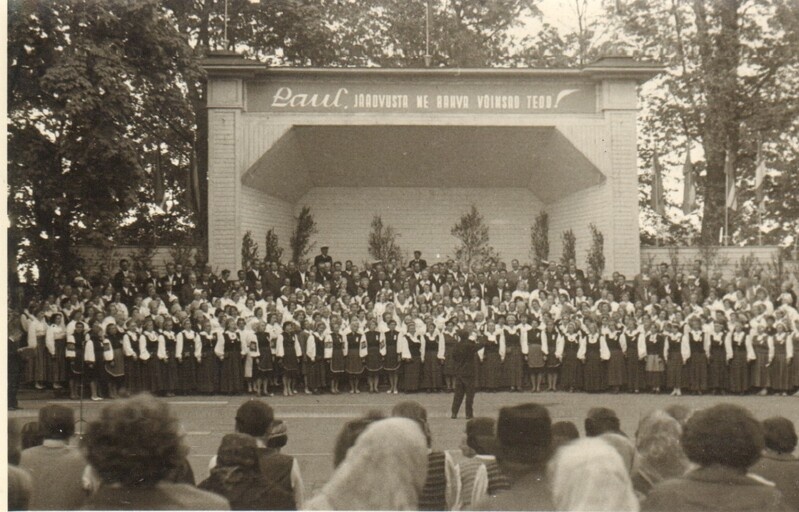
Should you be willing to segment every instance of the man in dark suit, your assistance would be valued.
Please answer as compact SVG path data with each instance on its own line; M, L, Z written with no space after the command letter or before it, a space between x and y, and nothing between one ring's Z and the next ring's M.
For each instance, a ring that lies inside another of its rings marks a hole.
M119 291L122 288L125 278L130 278L132 282L135 277L130 269L128 260L123 258L119 262L119 271L115 275L112 283L115 289Z
M415 264L419 264L419 271L425 270L427 268L427 264L426 260L422 259L421 256L422 255L421 251L416 250L414 253L414 259L411 260L408 265L409 268L415 269Z
M478 341L475 325L473 321L467 321L465 328L459 332L460 340L453 350L453 358L456 366L455 371L456 375L455 388L452 405L452 418L457 418L464 396L466 400L466 418L473 418L473 406L475 391L475 357L478 351L487 345L485 339Z
M314 259L314 264L319 270L324 263L329 263L332 267L333 261L332 257L328 254L329 248L328 246L322 246L320 250L321 250L321 254L317 255Z

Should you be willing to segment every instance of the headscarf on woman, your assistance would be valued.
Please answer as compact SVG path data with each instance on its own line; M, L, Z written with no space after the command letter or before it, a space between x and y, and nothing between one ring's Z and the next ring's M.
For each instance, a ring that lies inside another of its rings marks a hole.
M689 468L690 463L685 454L681 445L682 428L678 420L661 410L656 410L647 415L640 421L636 436L636 447L639 456L636 471L633 477L633 482L636 490L644 494L648 494L652 486L664 480L684 475Z
M427 469L427 445L424 433L417 423L405 418L389 418L374 422L365 429L319 494L304 504L305 510L418 510L418 497L424 485Z
M568 511L626 511L637 512L640 504L634 493L628 470L618 451L607 442L599 438L584 438L570 443L560 448L555 457L549 464L548 473L553 499L557 510Z

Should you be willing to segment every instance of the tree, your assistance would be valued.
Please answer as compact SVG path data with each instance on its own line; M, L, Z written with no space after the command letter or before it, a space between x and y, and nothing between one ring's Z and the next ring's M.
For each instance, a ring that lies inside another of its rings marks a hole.
M317 226L312 214L309 206L304 206L296 220L296 225L290 239L290 245L292 252L292 261L298 264L302 263L305 257L312 249L315 244L310 242L311 237L317 233Z
M248 230L242 238L241 256L242 262L242 268L247 269L254 267L257 267L257 263L259 262L259 249L258 244L253 240L252 232Z
M189 48L155 0L33 1L9 3L8 38L8 149L9 209L11 220L10 252L38 266L40 281L49 284L53 276L74 263L69 257L69 249L77 240L111 242L118 227L141 202L141 188L154 171L154 152L185 150L185 140L191 136L190 109L180 85L200 75Z
M549 228L548 215L545 211L541 211L537 216L531 230L531 242L533 257L536 266L542 261L548 260L549 254Z
M368 253L375 259L383 261L388 261L395 260L401 263L403 253L397 241L398 235L392 226L384 226L383 221L381 216L375 215L371 223L371 231L368 237Z
M283 248L279 246L279 238L273 227L267 231L265 238L265 252L264 261L280 263L283 255Z
M602 276L605 268L604 243L604 236L594 223L589 223L589 229L591 233L592 242L587 255L587 265L593 270L597 276Z
M472 264L477 263L482 264L489 260L498 258L498 253L489 244L489 228L484 222L484 218L478 211L475 205L472 205L469 211L463 214L459 220L451 229L451 234L460 241L460 245L455 248L455 258L465 264L467 268L471 268Z
M725 207L725 154L730 151L740 196L738 212L730 212L732 233L739 242L756 238L757 213L751 202L758 134L766 141L765 152L771 167L786 181L784 161L796 160L797 134L796 120L799 113L799 4L789 0L766 0L752 3L739 0L695 0L688 2L657 0L629 2L618 26L619 33L630 41L636 57L655 59L667 65L667 71L650 85L663 93L644 95L641 136L659 149L660 154L676 154L671 165L680 165L688 141L701 150L702 156L697 164L699 202L702 207L701 232L703 243L715 242L724 223ZM777 242L799 226L796 216L787 221L768 206L780 204L782 212L799 210L799 200L793 188L776 188L767 183L766 218L775 234L772 240Z
M568 265L571 260L576 260L576 238L572 230L570 229L563 232L561 236L562 246L561 263L564 265Z

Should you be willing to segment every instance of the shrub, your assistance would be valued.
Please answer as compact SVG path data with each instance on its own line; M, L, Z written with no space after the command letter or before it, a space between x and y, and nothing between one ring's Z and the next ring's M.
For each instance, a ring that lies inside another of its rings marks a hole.
M298 264L302 263L306 255L311 251L315 244L310 242L311 237L318 232L317 227L309 206L304 206L296 220L296 225L290 239L290 245L292 253L292 261Z
M463 214L459 220L451 229L451 234L460 241L460 245L455 248L455 258L465 264L467 268L471 269L473 263L478 263L482 264L489 260L498 258L498 253L489 244L489 227L485 225L483 217L478 211L475 205L472 205L469 212Z
M265 252L264 261L280 263L284 252L283 248L279 246L279 236L275 233L274 228L270 228L267 232L265 238Z
M250 268L259 261L259 254L258 244L253 239L252 232L248 230L243 237L241 251L241 260L242 268Z
M605 268L604 243L604 237L595 224L592 223L588 225L591 232L592 240L591 246L588 251L587 262L588 266L594 271L597 276L602 276Z
M375 259L384 261L388 261L394 259L400 262L402 261L402 251L397 241L399 234L396 233L393 227L384 225L381 216L375 215L371 223L371 231L368 237L368 253Z
M533 259L536 266L543 260L547 260L549 256L548 223L548 215L545 211L541 211L536 218L535 222L531 228L531 242Z
M561 263L567 266L570 260L576 260L576 238L572 230L570 229L563 232L561 237L562 241L562 246Z

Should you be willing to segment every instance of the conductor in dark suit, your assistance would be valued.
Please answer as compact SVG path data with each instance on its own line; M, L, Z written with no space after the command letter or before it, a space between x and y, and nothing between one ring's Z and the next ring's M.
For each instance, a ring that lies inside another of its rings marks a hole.
M419 271L425 270L427 268L427 264L426 260L422 259L421 256L422 255L421 251L416 250L414 253L414 258L409 262L408 267L415 270L415 264L419 263Z
M466 419L473 418L473 405L475 393L475 365L476 353L487 345L484 339L478 342L474 321L468 321L464 329L458 332L460 340L453 350L453 358L455 362L455 389L452 406L452 418L456 419L465 395L466 401Z

